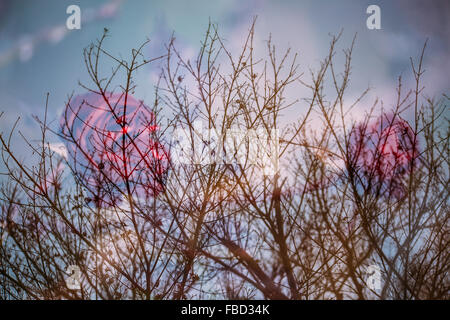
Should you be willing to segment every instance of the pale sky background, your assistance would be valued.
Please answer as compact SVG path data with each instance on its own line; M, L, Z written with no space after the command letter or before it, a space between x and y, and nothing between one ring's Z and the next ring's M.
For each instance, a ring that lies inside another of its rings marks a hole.
M425 62L424 85L429 96L439 98L442 93L450 94L449 74L450 68L450 1L402 0L393 1L315 0L302 0L266 1L262 0L196 1L135 1L15 0L0 0L0 111L6 112L0 120L0 131L6 132L17 117L22 119L19 127L26 136L36 138L38 132L33 124L32 115L43 116L46 92L50 92L49 109L51 119L57 121L69 93L85 93L78 85L79 80L86 82L87 76L81 51L102 34L104 26L111 31L107 46L111 52L125 57L148 37L153 42L145 51L150 56L160 54L171 33L175 32L178 48L188 56L195 56L210 20L218 24L221 35L227 40L231 47L238 47L242 43L254 16L258 17L256 27L256 48L263 49L270 33L280 52L289 47L298 54L301 70L307 75L309 67L317 68L319 62L327 53L331 33L344 32L338 51L349 45L354 34L358 34L354 55L351 86L348 97L357 97L368 85L373 89L365 105L360 106L355 115L362 114L376 96L380 97L387 107L394 103L395 87L398 76L402 75L406 88L413 83L409 57L417 58L425 41L429 39ZM138 73L136 80L138 87L135 97L152 103L156 65L152 65ZM81 30L64 30L67 17L66 8L72 4L80 5L82 18L91 13L98 14L91 21L82 23ZM375 3L381 7L381 30L369 30L366 26L366 7ZM302 98L303 90L291 93L293 99ZM23 144L17 141L19 152Z

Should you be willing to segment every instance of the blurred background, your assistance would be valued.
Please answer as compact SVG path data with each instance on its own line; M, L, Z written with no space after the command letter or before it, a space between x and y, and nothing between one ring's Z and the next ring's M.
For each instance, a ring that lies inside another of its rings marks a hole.
M299 53L300 70L308 78L310 68L317 68L321 59L327 54L331 35L344 31L338 51L348 46L356 33L357 39L353 60L352 79L349 95L356 98L368 86L373 89L367 99L355 112L363 114L365 106L371 106L376 96L382 98L387 108L395 102L395 89L399 74L404 78L406 88L412 88L413 79L409 57L417 59L426 39L429 39L426 53L424 82L428 96L439 98L443 92L449 94L450 48L450 1L421 1L417 0L377 1L288 0L280 1L250 0L229 0L213 1L203 0L179 1L167 0L161 1L115 0L93 1L57 0L0 0L0 111L5 113L0 119L0 131L7 132L17 118L22 118L18 128L28 137L37 137L37 127L31 116L36 115L42 118L44 114L46 93L50 93L49 102L49 116L56 126L68 95L85 93L78 85L78 81L89 83L82 54L83 49L102 35L104 28L110 29L110 37L105 46L113 54L129 57L131 50L149 38L152 42L144 49L149 58L164 54L164 45L174 32L177 46L185 58L195 58L209 22L217 23L221 34L232 48L237 50L242 44L254 17L257 16L255 44L257 51L263 53L270 34L280 53L288 47ZM159 68L156 62L147 66L138 72L136 79L137 88L135 96L151 104ZM365 26L368 15L365 10L371 3L381 7L381 30L370 30ZM81 9L81 30L70 30L66 29L67 6L77 4ZM23 142L17 141L17 151L21 151ZM108 70L113 65L110 61L104 60ZM301 98L303 92L296 92L294 99Z

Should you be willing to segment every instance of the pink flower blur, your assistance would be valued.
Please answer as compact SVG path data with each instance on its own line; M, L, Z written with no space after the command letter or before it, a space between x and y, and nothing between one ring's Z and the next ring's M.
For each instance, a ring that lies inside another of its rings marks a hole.
M84 174L93 190L100 188L106 183L116 186L116 192L128 183L132 187L131 192L138 196L156 196L162 189L162 177L168 168L168 154L162 144L155 140L154 132L158 128L155 123L155 117L148 107L130 95L118 94L107 93L105 98L99 94L89 93L74 97L67 106L63 121L63 132L67 135L71 131L73 142L68 142L69 161L76 172ZM105 198L114 202L106 191Z
M362 124L358 126L351 132L350 141L350 147L351 163L357 171L363 182L367 184L371 180L373 185L383 186L385 191L391 193L398 198L403 196L403 179L417 166L418 142L414 133L408 122L403 119L389 115L384 114L374 121L368 124Z

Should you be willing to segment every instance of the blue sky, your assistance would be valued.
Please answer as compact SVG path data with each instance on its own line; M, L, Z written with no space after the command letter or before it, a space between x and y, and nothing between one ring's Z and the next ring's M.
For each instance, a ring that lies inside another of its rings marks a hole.
M148 1L116 0L110 1L40 0L0 0L0 111L6 112L0 120L1 131L6 131L19 115L22 120L19 128L28 136L36 136L36 128L33 124L32 115L43 116L46 92L50 93L49 107L51 118L57 120L69 93L84 93L78 86L78 81L87 81L87 76L81 50L101 35L104 27L109 28L111 36L107 43L108 49L115 54L129 55L131 49L139 45L148 37L153 41L147 50L148 55L157 55L173 31L176 35L178 47L188 55L194 55L205 32L209 20L218 24L222 36L235 48L240 46L254 16L258 17L256 27L256 48L261 51L270 35L280 51L289 47L300 54L300 69L307 73L309 67L315 68L327 52L331 33L344 32L339 51L349 45L353 36L358 33L353 63L352 84L348 96L355 97L369 85L373 90L367 101L367 105L377 96L383 99L387 106L393 103L397 78L401 74L407 86L412 84L409 56L417 57L425 40L429 39L425 63L426 72L425 77L426 92L431 96L437 97L450 91L448 76L450 69L450 3L446 1L421 1L417 0L377 1L330 0L264 1L255 0L245 1ZM95 18L83 23L80 30L63 31L63 35L56 32L50 40L45 35L64 26L67 18L66 7L72 4L80 5L82 16L93 12L97 14ZM137 98L152 101L156 66L151 66L137 75ZM372 3L381 7L381 30L369 30L366 26L366 9ZM31 47L30 40L40 38ZM359 111L364 112L364 104ZM23 48L18 51L13 48Z

